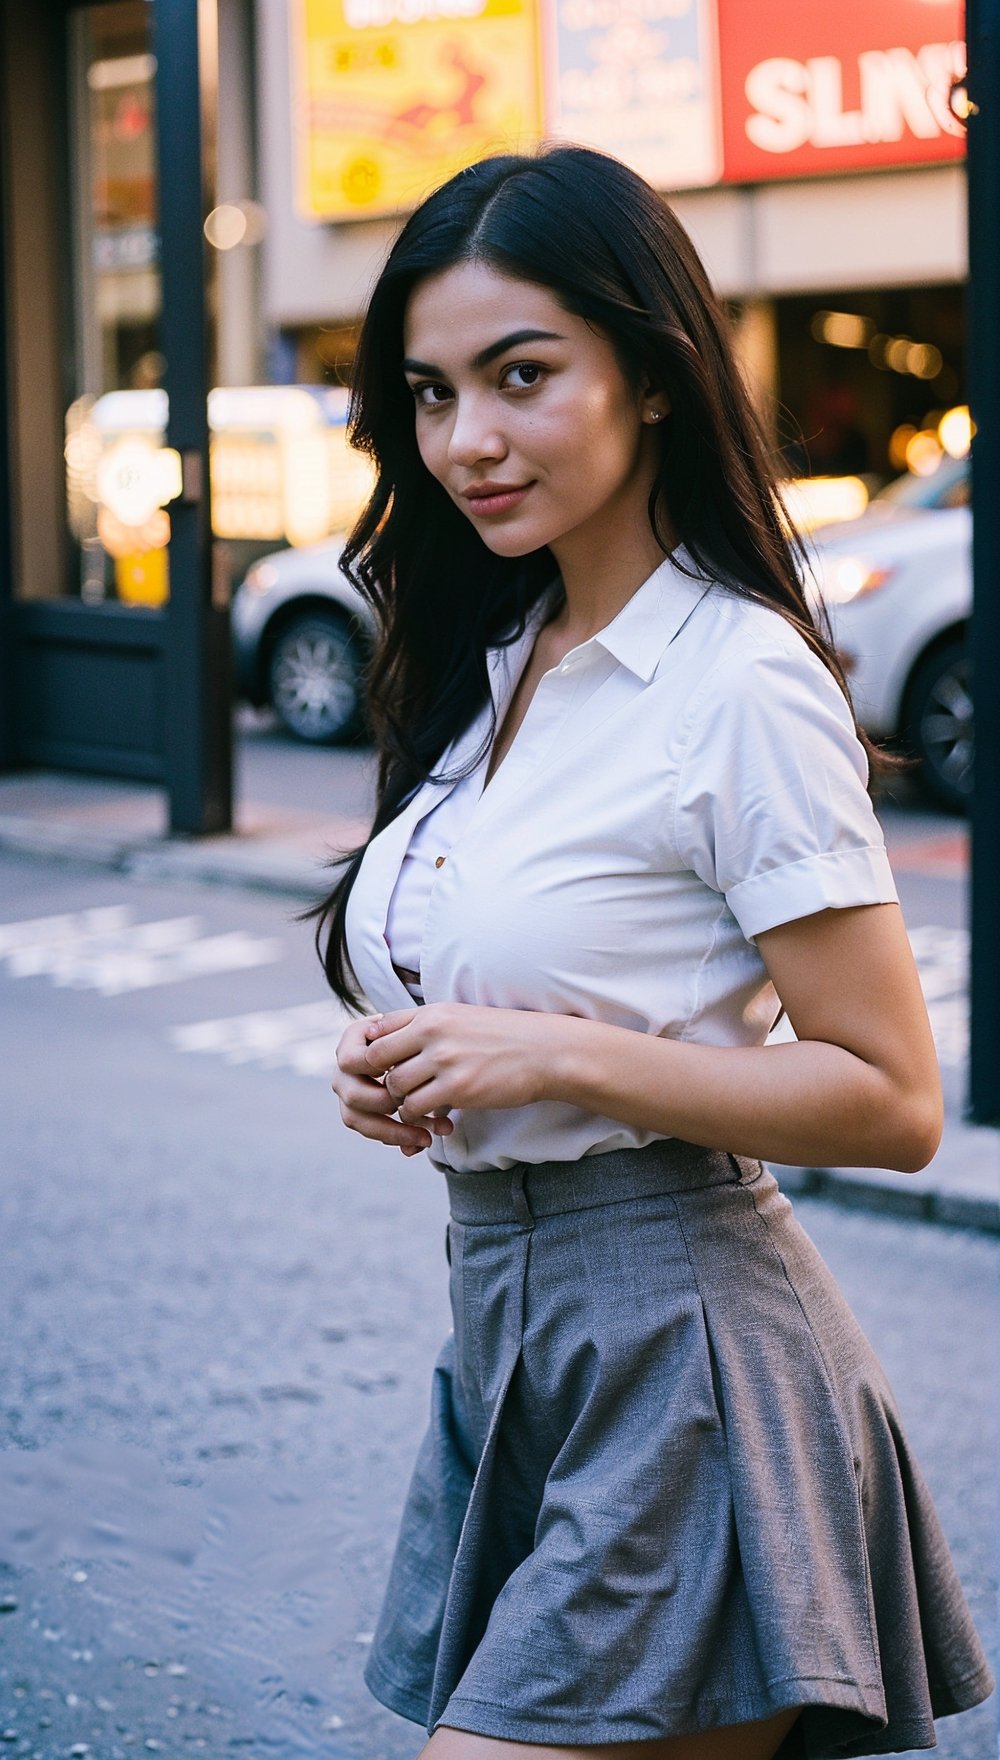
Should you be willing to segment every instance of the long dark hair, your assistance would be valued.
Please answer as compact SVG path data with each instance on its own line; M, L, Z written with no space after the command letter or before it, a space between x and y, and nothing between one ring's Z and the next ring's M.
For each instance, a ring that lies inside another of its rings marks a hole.
M413 399L402 372L404 319L409 295L420 280L471 259L551 290L569 311L599 326L613 343L626 378L637 387L643 374L669 397L670 414L661 426L662 461L649 501L649 524L667 552L667 530L683 545L697 574L770 607L793 624L848 692L833 644L809 609L760 425L734 354L727 320L688 235L664 199L636 173L609 156L581 147L555 144L530 155L499 155L470 166L429 196L404 225L377 280L363 324L352 384L349 436L376 466L376 486L343 551L341 566L375 610L379 633L368 682L368 713L378 752L377 808L368 841L333 864L340 871L329 897L307 914L317 919L317 944L331 988L349 1007L362 1007L345 945L345 910L367 843L391 822L455 739L490 701L486 649L522 635L529 611L557 571L548 548L514 559L494 555L421 461L416 444Z

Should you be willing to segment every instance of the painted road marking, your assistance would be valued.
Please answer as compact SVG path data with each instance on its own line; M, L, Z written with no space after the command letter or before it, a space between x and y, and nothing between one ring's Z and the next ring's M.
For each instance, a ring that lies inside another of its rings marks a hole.
M252 968L279 960L285 949L278 938L254 936L241 930L210 936L201 935L201 919L193 915L137 924L128 908L118 906L0 925L0 956L12 978L48 977L56 986L95 990L107 997L193 978Z
M12 952L38 945L57 945L63 942L70 942L81 935L94 935L117 932L127 926L131 915L125 907L114 906L97 908L77 913L57 915L9 923L0 924L0 958L5 958Z
M278 938L254 936L240 929L209 937L201 934L201 920L194 915L136 924L128 907L112 906L0 924L0 958L13 978L47 976L56 986L93 989L106 996L275 963L285 952ZM330 1000L194 1023L171 1029L171 1041L179 1051L217 1055L232 1065L251 1062L267 1068L284 1068L309 1076L329 1076L339 1039L350 1016L337 1002ZM969 1043L967 979L970 944L967 930L924 924L909 931L939 1056L943 1066L960 1067L966 1062Z
M181 1052L219 1055L229 1064L255 1063L269 1069L285 1068L304 1075L329 1077L333 1069L337 1044L350 1016L341 1005L333 1000L177 1026L169 1033L172 1044Z

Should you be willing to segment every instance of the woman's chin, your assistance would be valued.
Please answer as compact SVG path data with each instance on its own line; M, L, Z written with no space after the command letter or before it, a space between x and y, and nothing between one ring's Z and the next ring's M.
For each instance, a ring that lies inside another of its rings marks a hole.
M485 527L478 522L474 522L478 533L485 546L495 555L512 559L526 557L546 548L550 538L536 529L520 528L513 524L506 528L498 526Z

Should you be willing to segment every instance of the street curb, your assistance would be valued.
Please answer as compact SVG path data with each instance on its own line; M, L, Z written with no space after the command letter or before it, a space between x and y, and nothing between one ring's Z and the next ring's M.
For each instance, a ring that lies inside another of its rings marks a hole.
M245 848L205 851L201 840L159 839L137 842L119 842L88 831L5 817L0 822L0 852L86 866L148 881L183 882L258 891L289 897L306 904L315 902L325 890L323 862L316 860L314 879L306 871L306 864L281 859L266 861Z
M1000 1200L961 1192L942 1192L923 1187L916 1190L906 1184L904 1175L897 1187L865 1179L863 1170L775 1167L774 1171L780 1187L788 1195L819 1198L845 1209L856 1209L916 1221L1000 1236Z
M314 876L310 878L306 863L285 863L280 857L272 862L239 852L240 859L230 864L224 851L216 859L193 844L159 849L154 847L133 851L127 858L121 871L131 877L148 881L195 884L251 890L293 899L300 904L314 904L330 890L323 863L318 859L313 862Z
M261 892L305 904L314 904L325 889L322 861L271 855L251 842L206 848L203 840L155 839L128 842L111 839L79 827L68 827L0 815L0 851L107 871L146 882L181 883ZM945 1192L911 1185L905 1175L898 1183L865 1179L864 1170L782 1166L774 1168L780 1187L789 1195L816 1198L843 1208L1000 1236L1000 1200L968 1192Z

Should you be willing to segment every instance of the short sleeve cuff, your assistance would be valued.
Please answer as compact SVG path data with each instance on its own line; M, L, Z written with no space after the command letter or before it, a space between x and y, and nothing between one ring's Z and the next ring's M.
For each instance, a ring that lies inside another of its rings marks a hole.
M829 853L820 853L758 874L726 891L727 902L747 941L770 928L828 909L899 901L886 850L880 846L865 846Z

